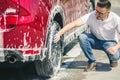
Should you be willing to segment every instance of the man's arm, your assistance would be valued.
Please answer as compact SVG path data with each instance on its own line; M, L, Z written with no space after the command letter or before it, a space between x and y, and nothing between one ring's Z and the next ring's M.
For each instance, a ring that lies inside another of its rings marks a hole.
M80 18L68 24L61 29L58 33L58 35L57 33L54 39L55 44L56 43L60 40L60 36L64 34L66 32L72 29L72 28L80 26L84 24L84 21L83 23L82 18L81 20Z

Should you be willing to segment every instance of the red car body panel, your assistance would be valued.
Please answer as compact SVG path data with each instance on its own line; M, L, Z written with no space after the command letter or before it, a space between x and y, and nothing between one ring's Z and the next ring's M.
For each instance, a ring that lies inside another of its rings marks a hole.
M51 15L52 11L56 5L60 6L63 10L65 21L64 23L66 24L87 13L88 13L88 0L0 0L0 50L4 52L4 50L9 50L13 51L17 50L18 52L24 56L25 55L30 55L28 54L35 55L39 55L40 54L42 49L45 48L46 40L48 30L49 22L50 24ZM71 34L71 31L70 31L66 33L65 36L69 35L70 32Z

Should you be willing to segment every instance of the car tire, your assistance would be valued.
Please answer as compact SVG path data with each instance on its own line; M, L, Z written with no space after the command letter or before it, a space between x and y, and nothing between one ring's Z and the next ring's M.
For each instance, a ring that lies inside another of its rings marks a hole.
M38 76L45 77L51 77L56 75L60 68L62 60L62 53L60 52L62 52L61 48L62 50L61 44L61 40L57 43L55 43L53 42L54 36L60 29L60 27L58 23L57 22L53 22L50 28L49 29L47 40L47 45L46 43L47 48L46 55L45 59L41 61L39 60L35 61L35 68L38 75Z

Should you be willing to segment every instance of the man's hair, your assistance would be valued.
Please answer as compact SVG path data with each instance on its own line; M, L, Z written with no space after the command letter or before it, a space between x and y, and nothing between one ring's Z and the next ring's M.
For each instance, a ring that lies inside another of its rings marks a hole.
M100 0L97 2L97 6L102 7L100 8L105 8L110 10L111 6L111 2L108 0Z

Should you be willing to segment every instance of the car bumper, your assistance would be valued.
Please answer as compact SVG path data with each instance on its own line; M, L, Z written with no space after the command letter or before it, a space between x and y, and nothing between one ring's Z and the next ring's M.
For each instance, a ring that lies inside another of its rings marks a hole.
M27 62L31 61L40 60L42 61L46 56L45 54L47 49L45 48L40 48L42 49L36 48L38 49L4 49L0 50L0 62L3 62L7 61L11 63L14 63L18 61Z

